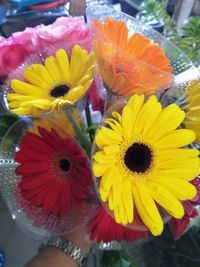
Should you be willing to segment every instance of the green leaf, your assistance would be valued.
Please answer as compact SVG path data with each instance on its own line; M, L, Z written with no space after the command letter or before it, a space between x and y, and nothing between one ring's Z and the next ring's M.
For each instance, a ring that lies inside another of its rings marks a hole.
M88 133L91 131L96 131L97 127L98 129L99 124L98 123L94 123L89 126L90 127L85 128L85 132Z
M0 137L3 137L7 131L18 119L19 118L14 115L7 113L3 113L5 114L0 115Z

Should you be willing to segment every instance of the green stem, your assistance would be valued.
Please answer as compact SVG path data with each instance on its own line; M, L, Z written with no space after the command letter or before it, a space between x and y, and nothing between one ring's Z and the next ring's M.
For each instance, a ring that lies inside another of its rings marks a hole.
M88 155L90 155L92 146L88 139L88 137L86 135L81 129L74 119L72 114L72 110L71 108L67 108L66 111L67 116L69 120L72 125L72 126L76 132L81 143L85 149Z
M88 127L89 129L92 124L92 120L90 112L89 102L87 100L87 102L86 106L85 111L87 122ZM93 129L90 129L89 132L91 144L93 142L94 136L95 133Z

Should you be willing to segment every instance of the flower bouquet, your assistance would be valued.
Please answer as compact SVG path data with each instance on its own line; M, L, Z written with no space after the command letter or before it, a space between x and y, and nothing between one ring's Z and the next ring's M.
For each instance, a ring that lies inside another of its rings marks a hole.
M140 238L147 238L150 233L157 236L162 234L166 222L170 223L175 237L182 235L192 218L197 215L196 207L199 203L200 182L198 177L200 168L199 155L199 105L198 101L199 75L198 71L184 54L158 33L129 16L119 12L113 13L113 9L92 5L87 8L87 17L89 24L85 24L82 18L61 18L49 26L41 25L16 34L0 42L3 48L0 58L2 68L1 77L4 78L2 98L7 109L20 116L20 120L11 127L2 141L0 152L1 159L0 163L1 171L0 177L2 193L13 216L20 225L42 235L59 234L72 231L86 223L90 239L98 242L123 241L134 241ZM24 52L16 56L7 58L7 52L17 45Z

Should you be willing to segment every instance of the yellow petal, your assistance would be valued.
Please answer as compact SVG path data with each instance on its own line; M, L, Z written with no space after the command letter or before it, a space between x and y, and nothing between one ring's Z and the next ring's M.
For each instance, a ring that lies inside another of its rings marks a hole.
M163 222L154 201L150 195L146 187L143 183L135 183L132 187L133 197L135 205L140 216L140 217L144 223L150 230L152 234L156 236L161 234L163 230Z
M10 93L11 94L7 94L7 100L10 102L17 101L19 105L19 106L24 102L32 100L37 100L38 98L34 96L30 95L25 95Z
M80 78L79 75L80 68L84 61L86 61L87 57L87 51L83 49L79 48L81 47L77 45L75 45L72 50L71 54L70 65L70 84L73 85L77 83Z
M75 102L83 96L86 92L85 88L81 87L83 86L79 86L74 88L73 88L69 90L69 91L64 97L64 99L69 101L69 102L73 103Z
M85 92L87 92L91 85L93 81L93 79L91 79L86 81L82 84L83 88L84 86Z
M133 114L132 110L127 106L125 106L122 113L122 126L123 134L123 138L128 141L131 139L132 135L133 121L132 123Z
M30 115L30 114L33 115L37 115L39 113L32 112L32 114L31 114L30 110L30 108L29 107L23 108L19 107L19 108L12 109L13 112L20 116L21 115Z
M85 75L80 77L82 78L75 84L73 85L76 87L81 85L82 86L85 88L87 88L89 87L84 85L92 84L91 83L92 81L90 76L89 75Z
M27 67L23 73L24 78L30 83L36 87L41 88L41 90L50 91L52 89L49 84L49 83L46 82L41 75L36 74L34 69L33 65L29 65L31 66Z
M180 219L183 217L184 213L184 209L181 203L167 190L161 186L157 184L158 185L153 185L149 187L150 193L154 200L162 207L172 216L175 218Z
M65 106L68 106L73 104L73 103L69 101L62 98L55 98L52 102L52 109L54 112L59 111Z
M56 58L58 66L59 66L60 72L62 76L63 81L67 84L69 84L70 80L70 76L69 61L68 56L65 50L63 49L59 49L56 54Z
M65 84L65 80L63 79L62 74L60 71L59 65L57 64L56 60L53 56L49 56L45 61L45 65L48 72L51 77L53 82L52 82L54 85L54 87L62 84Z
M118 207L114 209L114 213L115 221L119 224L123 223L122 222L121 215L119 209L119 207Z
M193 158L197 157L199 155L199 151L196 149L191 149L175 148L176 149L171 149L159 151L157 153L157 157L158 157L160 162L166 161L174 159L178 159Z
M19 101L15 101L11 99L11 101L9 103L9 108L11 109L15 109L19 107L20 107L20 102Z
M121 124L114 119L110 118L106 119L105 118L105 123L109 125L113 131L117 132L119 135L122 135L122 129Z
M140 111L143 105L144 101L144 97L143 95L139 96L140 95L135 95L131 97L127 104L127 105L132 111L133 116L131 122L132 120L132 124L133 126L132 131L134 131L135 127L135 122Z
M176 129L181 123L184 120L185 114L177 105L173 104L167 106L160 114L157 119L152 126L147 136L150 138L154 137L154 140L158 140L161 137L167 133Z
M110 192L110 190L105 189L103 185L104 184L100 182L99 190L100 196L103 202L109 201L108 200Z
M79 75L79 80L81 76L82 77L86 75L89 75L91 79L92 78L94 77L94 66L95 58L94 53L90 53L85 61L82 62L80 66Z
M169 134L165 136L159 140L155 143L156 147L160 149L161 150L178 147L182 147L187 145L191 143L195 140L195 134L193 131L186 129L180 129L172 131L170 134Z
M119 152L119 148L120 150L119 145L111 145L113 144L109 145L105 147L104 148L104 153L110 155L110 154L114 155Z
M127 105L128 106L132 109L133 112L134 110L134 113L138 113L143 105L144 101L144 95L135 95L131 97L128 102Z
M48 91L45 91L40 88L28 83L23 82L19 80L12 80L11 83L11 87L16 93L24 95L30 95L38 97L42 97L44 96L48 97L49 96Z
M104 135L106 139L106 137L109 138L110 138L114 141L118 143L122 141L123 141L122 136L117 133L114 131L106 127L102 127L100 130L101 134L104 138Z
M110 146L108 145L112 144L116 145L119 144L121 140L122 142L122 137L118 134L112 130L105 127L101 127L99 131L97 133L95 137L95 141L97 145L100 149L102 149L106 146Z
M114 172L112 176L113 184L112 182L113 198L113 207L119 206L118 205L119 203L121 198L122 190L122 179L121 175L118 171L117 168L114 168Z
M12 111L18 115L31 115L29 114L34 115L38 115L38 111L37 113L33 108L31 112L29 107L23 108L20 107L12 110Z
M151 130L152 126L160 114L162 110L162 108L161 104L157 101L153 101L153 106L151 101L150 103L151 107L149 112L149 110L144 113L143 117L143 121L145 121L144 125L143 126L143 135L149 136L148 135L149 131ZM145 116L146 114L146 118Z
M104 151L100 151L96 153L95 153L94 157L93 157L95 161L96 162L100 164L109 164L107 163L113 164L115 160L116 156L115 153L109 154L104 153Z
M107 169L111 167L111 163L108 162L107 164L100 164L94 161L93 164L93 171L95 176L98 177L102 176Z
M52 77L49 73L44 65L40 64L32 64L31 67L31 69L35 74L36 75L40 77L48 84L50 88L54 86L53 78Z
M120 124L121 122L121 116L118 112L114 111L113 110L112 115L113 117L119 121Z
M130 181L128 179L124 179L123 184L122 197L126 213L127 217L128 223L132 223L134 218L134 213L133 202L132 191L131 186L132 188Z
M170 181L169 181L166 179L159 179L158 183L162 185L164 187L173 195L178 199L181 200L189 200L193 199L196 195L196 188L190 183L182 179L181 179L176 178Z
M199 163L198 166L193 166L193 168L192 169L184 168L184 166L180 168L162 169L158 170L156 174L157 176L158 177L164 179L172 179L179 178L183 179L187 181L191 181L192 180L199 175L200 171L199 167Z
M185 159L177 158L173 158L172 156L172 159L167 161L161 162L160 163L160 168L163 169L171 169L176 168L174 169L179 169L183 168L184 169L186 168L193 169L193 166L195 169L195 166L199 166L200 162L198 158L183 158Z
M109 193L108 198L109 209L112 211L113 209L113 193L112 188Z
M144 104L139 112L135 122L134 128L136 133L142 133L143 129L148 121L149 121L149 115L153 113L154 109L154 105L155 107L157 103L157 99L156 96L151 96Z
M23 107L29 107L27 106L38 108L42 110L49 110L51 107L52 102L50 100L46 99L37 99L33 100L24 102L22 102L20 106Z
M119 209L119 215L121 220L121 224L125 225L128 224L128 220L125 208L123 204L124 204L122 200L119 202L119 204L117 208Z
M85 84L88 79L88 81L91 80L91 83L93 81L94 77L95 70L95 66L91 66L90 68L81 75L79 74L78 78L76 79L76 83L74 84L79 85Z
M106 190L110 190L110 188L116 184L121 180L117 177L118 175L116 171L116 168L114 167L110 167L112 168L108 168L104 173L101 179L101 184L102 182L103 186ZM115 197L114 186L113 189L113 198L115 198ZM115 202L115 200L112 201ZM118 190L117 188L116 190Z

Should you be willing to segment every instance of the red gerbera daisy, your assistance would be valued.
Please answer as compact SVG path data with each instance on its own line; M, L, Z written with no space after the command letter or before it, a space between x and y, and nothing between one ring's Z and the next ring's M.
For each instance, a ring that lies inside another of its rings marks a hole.
M16 169L16 173L21 176L18 186L22 195L31 205L42 208L46 214L54 214L62 216L67 214L72 206L78 206L90 195L89 186L92 181L92 177L87 158L81 149L73 139L67 136L63 138L54 130L49 131L44 128L38 127L40 135L35 134L28 131L25 134L22 138L20 144L20 149L15 156L15 161L21 164Z
M148 230L142 231L136 231L123 226L121 224L117 224L114 219L110 216L102 206L100 206L97 210L93 217L91 219L89 223L88 230L89 235L91 240L94 241L98 242L98 243L102 241L106 243L114 240L119 241L125 240L129 242L132 242L138 239L145 238L147 237L149 232Z

